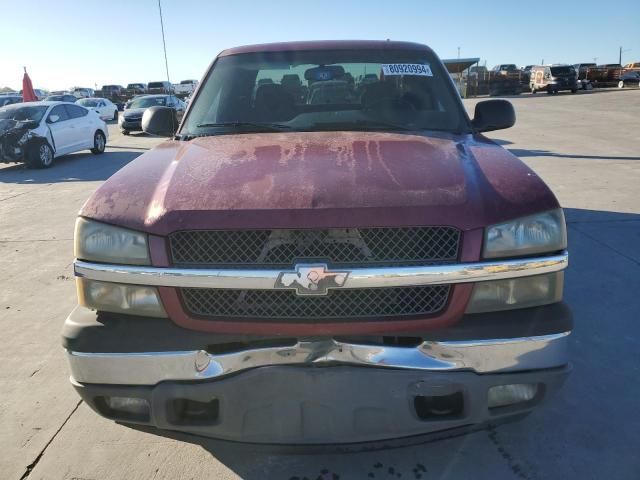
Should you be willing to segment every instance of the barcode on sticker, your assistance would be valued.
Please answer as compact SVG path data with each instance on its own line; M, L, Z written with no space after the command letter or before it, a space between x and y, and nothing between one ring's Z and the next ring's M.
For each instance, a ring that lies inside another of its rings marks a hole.
M433 75L429 64L380 64L384 75L388 76L397 75L408 75L427 76L432 77Z

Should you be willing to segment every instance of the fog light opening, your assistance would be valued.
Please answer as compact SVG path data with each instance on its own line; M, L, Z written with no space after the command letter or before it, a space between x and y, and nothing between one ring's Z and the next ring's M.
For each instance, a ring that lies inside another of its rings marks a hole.
M177 398L168 401L167 408L167 417L170 423L177 425L211 425L217 423L219 419L220 408L218 399L214 398L208 401L201 401L183 398Z
M428 421L439 420L448 420L462 417L464 410L464 397L462 391L458 391L447 395L431 395L433 396L422 395L414 397L414 408L418 417L422 420Z
M531 384L510 384L493 386L489 388L487 402L490 410L499 409L504 407L519 406L524 406L535 399L541 389L536 382Z
M116 420L144 422L150 421L150 405L147 399L132 397L99 396L94 399L94 403L99 412L106 417Z

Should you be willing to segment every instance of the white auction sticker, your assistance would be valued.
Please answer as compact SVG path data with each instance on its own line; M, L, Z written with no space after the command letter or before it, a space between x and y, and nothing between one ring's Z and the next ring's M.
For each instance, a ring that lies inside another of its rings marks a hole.
M382 70L385 76L400 75L408 75L427 76L432 77L433 75L429 64L381 64Z

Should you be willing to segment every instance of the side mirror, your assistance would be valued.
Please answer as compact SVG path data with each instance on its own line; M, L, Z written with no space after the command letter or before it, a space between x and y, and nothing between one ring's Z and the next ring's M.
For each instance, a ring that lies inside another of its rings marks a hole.
M142 117L142 128L145 133L156 136L172 137L177 130L179 124L174 108L163 106L154 106L145 110L145 111Z
M484 132L509 128L515 124L515 111L511 103L505 100L494 99L496 100L490 100L482 101L476 104L472 125L477 132Z
M48 118L48 122L51 123L55 123L59 121L60 117L57 115L50 115Z

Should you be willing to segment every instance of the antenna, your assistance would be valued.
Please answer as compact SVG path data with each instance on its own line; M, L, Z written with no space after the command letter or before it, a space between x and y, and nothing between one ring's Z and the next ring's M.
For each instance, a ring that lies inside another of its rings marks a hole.
M160 18L162 37L165 65L167 80L170 89L167 93L171 96L173 96L173 88L170 79L168 65L165 36L164 30L163 17L161 5L161 0L158 0L158 5ZM176 127L175 122L175 114L172 119L172 123L174 132L176 131Z
M161 5L161 0L158 0L158 5L160 18L162 37L164 54L166 73L167 77L167 81L170 82L168 64L166 48L165 35L164 31L163 18L162 10Z

